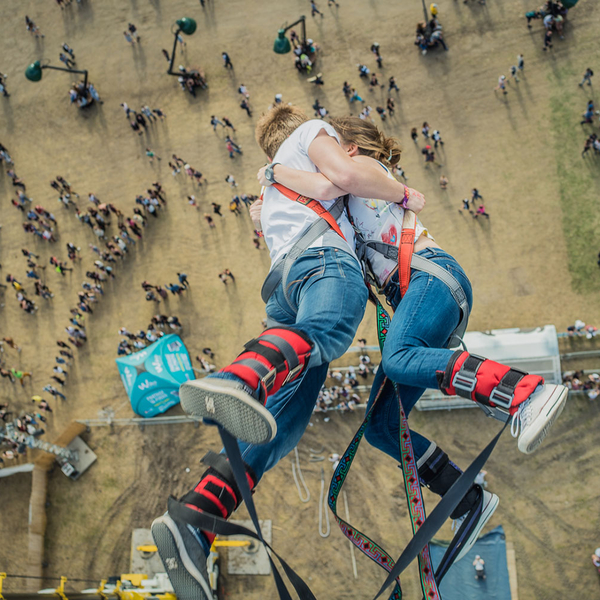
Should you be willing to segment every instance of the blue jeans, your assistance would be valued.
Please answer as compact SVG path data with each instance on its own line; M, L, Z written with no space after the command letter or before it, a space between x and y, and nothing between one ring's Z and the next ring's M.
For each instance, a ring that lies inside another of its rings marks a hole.
M407 416L426 388L438 389L436 371L444 371L454 351L446 348L449 339L460 320L460 310L447 286L433 275L412 269L410 283L404 298L400 297L397 270L384 290L387 301L395 310L382 354L382 362L374 381L368 407L372 405L376 394L385 376L397 383L402 405ZM365 435L369 443L399 461L399 408L397 399L392 385L388 383L378 401ZM458 280L467 296L468 304L472 308L472 291L470 283L462 268L452 256L438 248L427 248L416 253L445 268ZM431 444L425 437L410 430L416 461L424 454Z
M268 470L272 468L297 445L309 423L318 394L327 376L329 363L343 355L351 344L363 316L367 300L367 291L358 261L350 254L336 248L324 247L309 250L296 260L290 271L287 283L287 292L295 310L286 300L280 283L266 305L268 319L302 331L313 341L314 346L307 368L297 380L285 386L278 392L268 398L266 407L276 419L278 433L270 443L258 445L239 442L243 459L252 468L259 479Z

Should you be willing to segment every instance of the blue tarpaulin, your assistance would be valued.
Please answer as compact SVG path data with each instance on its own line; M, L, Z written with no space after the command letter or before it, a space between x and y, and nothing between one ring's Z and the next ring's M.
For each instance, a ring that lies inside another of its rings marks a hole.
M124 357L117 358L116 362L124 385L131 402L134 412L143 417L152 417L162 413L180 402L178 392L180 384L195 378L192 368L189 355L182 341L177 335L170 334L164 336L141 351Z
M480 538L466 556L452 566L444 578L439 588L442 600L511 600L511 596L506 551L505 535L503 528L499 526ZM439 564L446 549L443 543L431 542L430 547L434 569ZM476 580L473 562L477 554L485 561L486 580Z

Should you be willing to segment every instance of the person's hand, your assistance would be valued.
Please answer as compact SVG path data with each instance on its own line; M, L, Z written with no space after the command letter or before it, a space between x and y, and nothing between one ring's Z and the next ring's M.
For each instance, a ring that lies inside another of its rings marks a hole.
M407 208L412 211L416 214L420 213L424 207L426 202L424 195L416 190L407 187L408 193L408 199L406 205Z
M272 185L272 182L267 180L265 176L265 172L266 168L270 165L266 165L262 167L258 171L257 175L257 179L259 182L261 186L263 186L267 187Z
M262 231L261 218L261 212L263 201L262 199L258 199L251 205L249 210L251 218L255 227L256 231Z

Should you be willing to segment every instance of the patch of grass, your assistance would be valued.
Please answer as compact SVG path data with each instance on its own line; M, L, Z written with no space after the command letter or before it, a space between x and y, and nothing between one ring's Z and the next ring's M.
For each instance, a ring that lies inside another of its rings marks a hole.
M567 246L569 270L571 274L573 290L579 293L588 293L600 291L600 271L597 264L597 256L600 249L600 213L598 209L600 194L600 157L594 156L593 149L582 159L581 154L586 136L593 132L589 125L582 128L579 124L588 98L577 85L578 75L571 69L558 69L550 76L555 92L550 101L551 110L550 123L553 131L560 190L561 205L563 213L563 228Z

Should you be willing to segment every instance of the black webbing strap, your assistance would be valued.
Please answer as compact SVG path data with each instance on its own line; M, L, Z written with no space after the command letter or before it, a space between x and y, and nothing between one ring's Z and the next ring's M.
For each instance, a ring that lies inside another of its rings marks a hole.
M280 350L276 350L260 343L260 338L256 338L245 344L244 347L247 351L258 354L267 360L270 365L278 371L281 371L286 368L284 355Z
M439 585L443 578L455 561L465 542L477 525L480 517L483 511L483 501L484 497L482 488L480 488L480 492L477 503L477 508L475 511L471 510L468 516L463 522L451 541L439 564L435 574L436 583Z
M489 399L494 405L507 409L511 407L514 396L515 390L518 384L528 373L519 370L511 367L510 369L502 378L496 387L491 392Z
M417 556L442 526L465 495L471 486L475 478L491 454L508 423L508 420L498 433L462 474L436 506L404 550L373 600L377 600L385 591L400 575Z
M273 549L263 538L252 495L247 479L245 466L236 440L220 426L217 426L225 449L234 478L257 533L242 526L234 524L216 516L206 513L202 513L187 507L173 498L169 498L168 509L171 516L176 519L187 523L199 529L222 535L244 535L262 542L268 550L267 555L270 562L280 600L293 600L269 552L276 556L300 600L317 600L306 583L295 572Z
M218 472L233 489L237 499L241 498L241 492L238 487L230 464L225 455L220 453L217 453L211 450L202 458L200 462L213 469Z
M454 377L452 381L456 394L467 399L472 400L471 394L475 390L477 383L477 373L481 365L487 359L473 354L469 354L469 355L461 366L459 370Z

